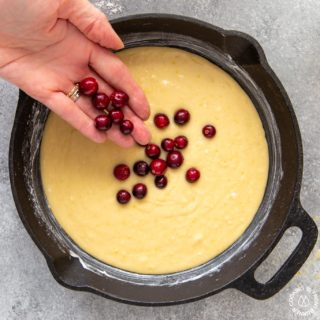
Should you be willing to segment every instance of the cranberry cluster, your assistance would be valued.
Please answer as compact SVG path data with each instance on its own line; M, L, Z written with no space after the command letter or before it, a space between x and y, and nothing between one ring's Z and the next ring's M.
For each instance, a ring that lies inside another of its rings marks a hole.
M97 129L101 131L105 131L109 130L112 126L112 124L118 124L121 132L126 135L128 135L133 131L134 127L133 123L130 120L124 119L124 115L121 109L128 104L129 99L128 95L124 92L120 90L116 90L112 92L110 96L102 92L98 92L98 84L95 78L91 77L88 77L79 82L79 90L81 94L92 97L92 103L95 108L100 111L104 112L104 114L98 115L95 119L95 125Z
M133 166L133 170L135 174L141 177L148 175L150 173L155 176L154 182L156 187L162 189L167 186L168 180L165 174L168 168L174 169L178 168L183 164L184 158L181 150L185 149L188 145L188 137L181 135L174 138L164 138L161 142L160 146L151 142L144 147L146 157L150 159L149 162L142 160L135 162ZM117 179L122 181L129 178L131 171L128 165L124 164L119 164L114 169L113 174ZM175 112L174 121L177 125L185 125L190 119L190 113L184 109L180 109ZM170 125L170 120L166 114L162 113L159 113L154 116L154 125L161 130ZM142 183L136 183L132 189L132 195L138 199L143 199L147 194L148 189L146 185ZM196 182L200 177L200 171L196 168L192 167L187 170L185 174L186 180L191 183ZM131 195L129 191L122 189L118 191L117 196L118 203L125 204L131 200ZM208 138L213 138L216 133L216 129L211 125L206 125L202 130L204 136ZM162 150L167 153L161 159Z

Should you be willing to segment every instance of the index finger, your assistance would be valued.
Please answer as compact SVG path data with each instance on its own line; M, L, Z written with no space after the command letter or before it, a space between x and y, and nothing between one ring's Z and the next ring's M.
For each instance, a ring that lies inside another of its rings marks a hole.
M90 57L90 65L95 71L98 74L108 83L114 88L119 89L125 92L129 95L129 106L134 112L137 116L144 120L148 119L150 112L149 104L143 91L136 82L131 75L128 69L124 63L113 53L105 49L98 46L94 46L93 51Z

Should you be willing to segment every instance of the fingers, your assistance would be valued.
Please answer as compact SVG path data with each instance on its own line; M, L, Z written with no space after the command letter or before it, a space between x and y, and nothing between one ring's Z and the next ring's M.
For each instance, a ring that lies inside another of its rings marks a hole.
M127 148L134 146L134 140L132 136L125 136L120 132L118 127L114 126L106 132L102 132L97 130L94 125L94 118L102 113L97 110L95 110L92 106L91 102L88 97L81 97L75 104L75 108L77 108L85 114L90 120L95 131L100 134L98 139L93 135L91 135L91 130L89 135L79 129L71 123L69 123L77 129L83 134L95 142L99 143L104 142L107 138L122 147ZM64 114L61 117L67 121ZM101 135L103 135L101 141L100 139Z
M64 79L62 87L58 86L58 90L64 92L65 94L58 92L53 92L50 97L50 101L43 102L61 117L87 137L96 142L104 142L107 138L123 147L131 147L134 143L135 140L140 144L144 145L150 142L151 136L149 130L141 119L131 110L127 107L123 107L123 111L126 119L132 121L134 125L134 129L131 135L123 135L120 131L118 125L114 125L111 129L106 132L97 131L94 125L94 118L102 113L93 107L91 97L81 95L79 99L75 103L68 97L64 95L69 93L74 85L71 80ZM87 73L84 77L93 77L97 80L99 87L99 92L103 92L110 96L113 90L99 75L89 69ZM90 121L91 125L85 124L80 126L79 123L85 117L86 121ZM55 96L55 95L59 95L59 102ZM64 104L61 103L63 98ZM100 134L97 137L96 133Z
M104 81L110 84L114 88L122 90L128 94L130 98L129 101L129 106L141 119L145 120L149 117L150 111L149 105L147 100L142 90L135 81L131 75L128 69L117 56L108 50L105 49L98 46L94 46L92 53L90 57L90 65L94 70Z
M54 92L43 102L53 111L59 116L85 136L95 142L100 143L106 141L107 135L103 132L98 131L95 127L93 119L89 117L68 97L64 93L60 92Z
M108 21L106 16L99 10L87 0L62 0L62 3L59 9L59 18L67 19L83 33L87 38L103 47L118 50L124 47L123 42L113 29L111 25Z
M134 129L132 133L133 138L141 145L145 145L149 143L151 140L151 134L145 124L140 118L136 116L130 108L124 108L124 112L125 118L131 120L134 125Z
M108 139L109 139L120 146L124 148L128 148L132 147L135 143L133 137L130 135L124 135L122 134L117 126L113 125L113 127L109 130L107 131L107 135Z
M151 138L151 135L149 130L141 119L134 114L128 107L124 107L123 110L126 119L128 119L134 123L134 129L131 136L126 136L121 133L117 125L115 125L107 132L108 138L117 143L123 146L128 147L134 144L134 140L143 145L149 143ZM93 108L91 98L87 97L81 96L79 100L76 102L83 111L89 116L93 118L101 113ZM92 72L87 75L93 77L97 80L99 87L99 92L103 92L109 95L112 93L113 89L102 79L96 73Z
M106 132L103 132L103 138L104 138L101 142L104 142L107 138L124 148L128 148L134 145L134 140L132 136L126 136L120 133L118 128L114 125L111 129ZM93 123L96 116L102 114L92 106L91 97L84 96L82 95L74 104L73 102L75 108L77 108L85 114L91 121ZM88 75L96 78L99 84L100 91L104 92L111 91L111 88L104 83L96 74L90 74L90 71L88 69ZM59 87L59 90L65 92L63 93L68 94L75 85L69 80L64 79L63 83L65 83L64 87ZM60 115L56 110L56 106L52 107L49 107L61 117L67 121L64 114ZM92 140L96 142L100 142L95 139L90 136L87 136ZM76 128L72 123L68 121L72 126ZM98 132L96 128L93 128ZM68 89L67 91L64 89ZM72 116L76 116L75 114ZM48 105L48 103L45 104Z
M95 127L93 119L87 115L68 97L64 94L60 92L56 93L53 93L48 100L44 103L53 111L77 130L85 136L93 141L97 143L102 143L109 139L113 141L122 147L126 148L131 147L134 143L134 139L130 136L125 136L119 132L118 128L111 128L109 131L105 132L98 131ZM86 109L87 113L88 111L87 107Z

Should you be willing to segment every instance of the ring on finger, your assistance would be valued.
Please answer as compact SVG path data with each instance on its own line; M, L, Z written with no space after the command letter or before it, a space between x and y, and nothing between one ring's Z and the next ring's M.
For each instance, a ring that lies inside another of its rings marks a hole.
M73 88L71 90L67 95L73 102L76 102L79 98L80 97L79 84L75 84Z

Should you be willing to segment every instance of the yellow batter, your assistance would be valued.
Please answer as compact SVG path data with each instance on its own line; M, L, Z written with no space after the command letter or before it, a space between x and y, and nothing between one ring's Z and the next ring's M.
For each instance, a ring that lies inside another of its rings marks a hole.
M44 188L53 214L64 229L79 246L93 256L111 265L127 270L140 273L159 274L180 271L200 265L222 252L238 239L251 222L262 200L266 186L268 170L268 150L264 131L258 115L250 99L236 82L224 71L201 57L177 49L152 47L125 50L119 54L145 92L151 105L152 114L148 123L153 135L153 142L158 143L165 137L174 137L182 133L189 138L189 145L184 151L185 162L179 169L167 171L168 185L162 190L155 188L152 175L141 178L132 174L127 181L120 182L113 177L112 172L115 164L126 163L131 166L137 160L145 159L143 147L124 150L110 142L101 145L90 142L52 113L46 125L41 148L41 170ZM191 112L191 120L186 126L178 127L172 122L166 130L155 129L152 118L155 113L164 112L172 118L174 111L182 106ZM149 193L143 201L132 198L128 205L118 205L115 196L118 190L125 187L129 190L138 181L147 183ZM185 180L185 170L194 165L201 171L201 179L192 185ZM211 140L204 138L201 131L203 126L209 123L217 127L217 136Z

